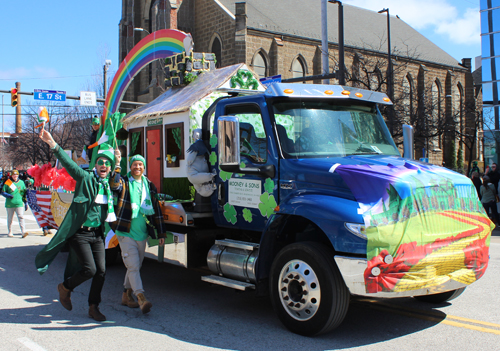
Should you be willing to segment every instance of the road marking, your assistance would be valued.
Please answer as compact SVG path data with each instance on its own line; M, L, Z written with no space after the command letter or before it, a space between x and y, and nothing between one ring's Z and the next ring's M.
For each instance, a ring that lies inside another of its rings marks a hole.
M428 311L416 309L399 305L396 305L372 299L362 298L354 301L369 307L383 311L394 313L405 316L415 318L431 321L462 328L500 335L500 324L498 324L471 319L457 316L449 315L441 311ZM463 323L456 321L462 321ZM493 327L491 328L485 328L487 327Z
M33 351L46 351L46 349L45 349L28 338L27 337L24 337L17 339L19 342L28 348Z

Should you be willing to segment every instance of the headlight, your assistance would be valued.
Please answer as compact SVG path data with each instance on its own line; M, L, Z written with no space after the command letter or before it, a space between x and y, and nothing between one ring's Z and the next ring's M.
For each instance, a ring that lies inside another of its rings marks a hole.
M355 223L345 223L345 226L347 230L348 230L355 235L363 239L367 240L366 229L364 225L363 224Z

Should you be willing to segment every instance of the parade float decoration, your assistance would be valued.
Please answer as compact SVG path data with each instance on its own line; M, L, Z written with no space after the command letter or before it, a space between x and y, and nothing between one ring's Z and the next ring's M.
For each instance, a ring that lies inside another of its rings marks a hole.
M364 230L367 237L367 256L368 264L364 275L367 293L411 291L456 282L466 284L470 284L483 276L488 264L488 254L491 232L494 227L479 200L475 188L468 178L445 168L408 161L403 166L355 165L339 165L335 169L352 191L359 205L365 224ZM445 260L446 264L434 264Z

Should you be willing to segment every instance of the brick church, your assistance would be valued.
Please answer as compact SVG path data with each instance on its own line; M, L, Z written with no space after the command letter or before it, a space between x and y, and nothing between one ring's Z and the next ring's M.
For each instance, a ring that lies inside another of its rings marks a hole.
M480 117L481 85L473 79L470 58L463 58L460 63L396 16L390 16L390 37L393 68L392 80L387 75L388 59L387 14L343 4L344 20L345 66L346 85L387 92L388 82L392 81L395 124L412 124L415 128L415 158L427 157L431 163L448 166L467 168L469 160L482 160L482 126ZM245 62L259 78L278 75L285 79L321 74L321 0L249 0L245 1L221 0L122 0L122 18L119 25L119 58L121 62L130 50L148 33L167 28L178 29L191 34L194 42L194 51L215 53L218 68ZM154 62L136 76L123 99L133 101L150 102L165 90L162 62ZM338 4L328 3L328 44L330 73L339 69ZM397 142L400 136L395 131L394 137ZM331 79L330 84L339 84L335 79Z

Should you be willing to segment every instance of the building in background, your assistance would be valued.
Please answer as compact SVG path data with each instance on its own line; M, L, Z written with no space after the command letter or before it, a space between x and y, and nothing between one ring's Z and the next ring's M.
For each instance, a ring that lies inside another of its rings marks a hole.
M192 34L195 52L214 52L219 68L244 62L260 77L281 75L283 79L321 74L321 0L254 0L245 2L232 0L123 0L120 28L120 61L149 32L167 28L175 28ZM465 168L473 160L481 160L481 123L476 112L478 91L473 82L471 59L465 58L459 62L396 16L390 16L390 33L393 68L394 104L394 139L401 142L401 127L404 122L415 126L415 158L426 157L432 163L454 168ZM387 15L344 4L345 61L346 85L386 92L388 87L387 71L388 63L388 38ZM148 102L159 96L165 89L161 62L154 62L137 76L128 89L124 99L134 101ZM328 43L330 72L339 69L338 5L328 3ZM148 32L133 31L141 27ZM330 83L337 84L333 78Z
M484 138L484 144L485 164L490 165L493 163L499 163L500 137L500 128L499 124L500 108L499 98L500 82L500 0L480 0L481 24L482 56L482 65L481 63L482 75L483 105L483 115L485 127Z

